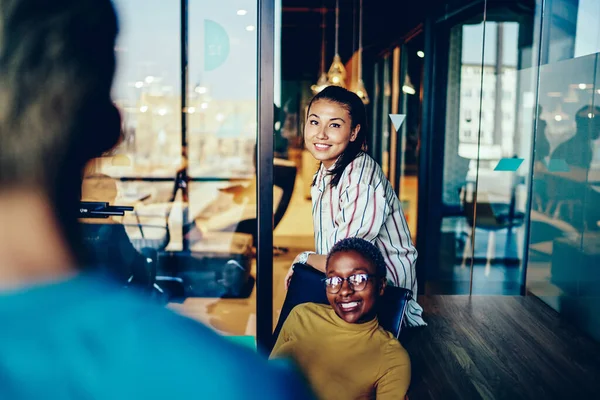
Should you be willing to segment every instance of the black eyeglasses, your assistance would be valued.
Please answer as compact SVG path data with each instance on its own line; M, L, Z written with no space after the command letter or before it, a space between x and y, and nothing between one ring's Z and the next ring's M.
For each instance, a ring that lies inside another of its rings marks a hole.
M326 291L331 294L337 294L341 289L343 285L344 281L347 281L351 289L355 291L361 291L365 289L367 285L369 279L376 277L376 275L360 273L352 275L346 278L342 278L337 276L325 278L323 281L325 285Z

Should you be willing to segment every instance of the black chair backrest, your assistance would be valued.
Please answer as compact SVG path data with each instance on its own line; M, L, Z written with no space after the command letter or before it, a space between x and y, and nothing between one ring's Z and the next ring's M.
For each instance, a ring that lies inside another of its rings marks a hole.
M297 172L297 168L294 163L287 160L274 159L273 172L273 185L282 189L282 194L273 216L273 230L277 227L288 209L293 193ZM252 219L241 220L223 230L228 231L235 231L235 232L251 234L253 238L253 246L257 246L257 218L250 218Z
M293 308L297 305L309 302L323 304L329 304L322 280L326 275L309 266L301 264L295 264L294 271L274 334L273 344L274 344L280 332L285 321ZM379 322L382 327L393 334L398 338L402 327L407 302L412 298L412 292L408 289L391 286L387 286L382 299L379 305L378 316Z
M501 225L498 220L491 203L487 201L479 200L475 204L474 193L475 188L468 184L463 186L460 192L460 198L466 220L469 226L486 227L495 228Z
M89 263L102 269L118 281L128 286L133 286L142 290L151 290L155 281L157 256L156 251L146 248L139 251L132 244L122 224L114 223L81 223L80 226L83 244Z
M273 185L281 188L283 193L281 198L274 212L274 228L278 226L285 213L288 208L293 193L297 172L297 168L295 164L286 160L274 159L273 176Z

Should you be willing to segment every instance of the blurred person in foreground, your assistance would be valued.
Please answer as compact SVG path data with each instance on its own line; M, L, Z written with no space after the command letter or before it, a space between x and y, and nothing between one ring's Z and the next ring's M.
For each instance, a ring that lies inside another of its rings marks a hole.
M78 230L77 213L84 167L89 160L114 147L120 139L120 115L111 100L110 93L115 67L114 47L118 28L114 8L109 0L0 0L0 325L0 399L75 398L115 399L120 398L274 399L310 399L303 383L288 370L276 368L250 350L236 346L203 326L152 304L149 300L137 297L82 267L85 263Z

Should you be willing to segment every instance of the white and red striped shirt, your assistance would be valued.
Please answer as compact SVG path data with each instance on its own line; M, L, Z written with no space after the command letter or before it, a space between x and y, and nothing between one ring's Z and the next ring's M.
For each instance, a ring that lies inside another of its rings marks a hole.
M344 170L338 185L332 188L330 185L332 177L322 164L316 174L315 185L311 187L313 220L315 235L315 250L317 254L326 255L337 241L349 237L359 237L374 243L382 253L386 262L388 279L393 285L410 289L415 297L417 293L417 283L415 271L417 252L412 243L407 223L399 200L380 166L368 154L360 153ZM426 325L422 318L422 308L414 299L407 304L406 321L409 326L417 326Z

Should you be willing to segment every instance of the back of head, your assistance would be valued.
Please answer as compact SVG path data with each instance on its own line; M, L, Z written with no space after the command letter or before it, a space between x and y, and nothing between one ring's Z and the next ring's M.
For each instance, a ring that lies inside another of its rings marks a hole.
M588 140L596 140L600 135L600 107L590 105L586 105L577 111L575 118L577 129L577 133L581 139Z
M120 115L111 100L110 91L115 70L114 47L118 28L116 15L111 0L0 0L0 192L15 189L35 190L46 197L55 211L68 239L75 223L83 167L91 159L114 147L120 138Z
M3 333L7 338L0 345L0 364L12 366L3 372L0 398L124 397L143 398L151 397L241 398L250 384L256 383L257 398L308 398L305 387L294 377L273 368L250 352L244 352L196 323L167 312L154 310L145 300L137 299L117 288L99 283L96 277L82 276L29 290L26 296L0 296L3 302L14 301L19 307L44 307L44 312L10 323ZM117 31L116 15L111 0L0 0L0 195L16 190L40 192L50 202L67 239L75 239L77 209L84 166L91 159L114 147L120 138L120 115L111 100L110 91L115 70L114 48ZM39 347L35 339L42 336L48 345ZM168 335L184 339L163 342ZM140 384L138 376L147 377L148 384ZM12 306L1 309L13 311Z

